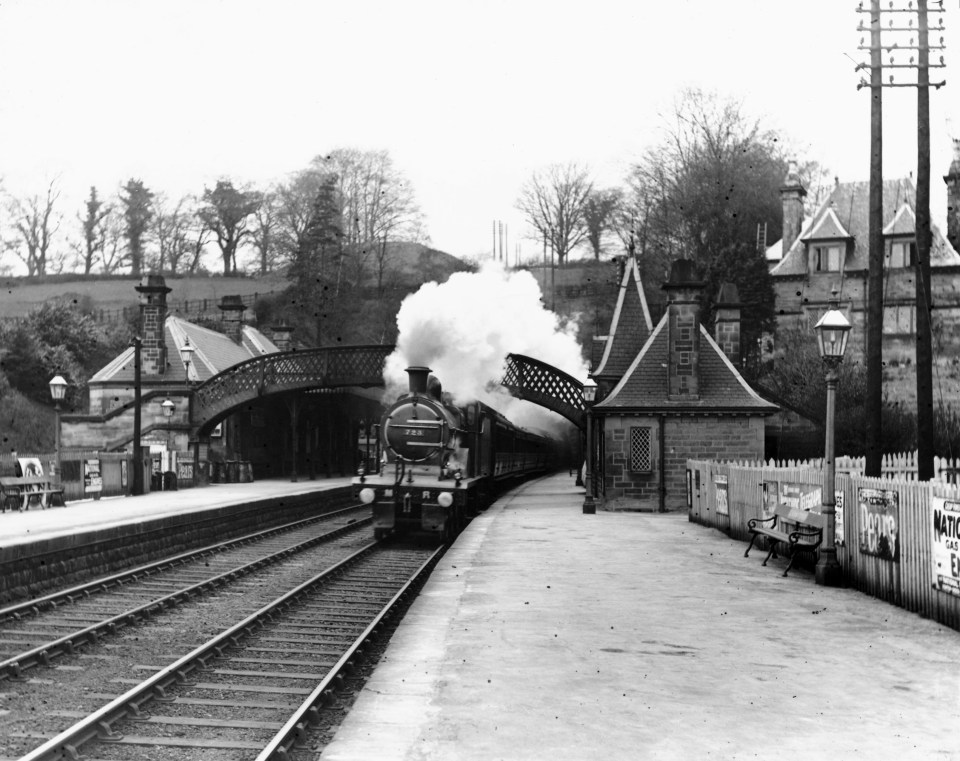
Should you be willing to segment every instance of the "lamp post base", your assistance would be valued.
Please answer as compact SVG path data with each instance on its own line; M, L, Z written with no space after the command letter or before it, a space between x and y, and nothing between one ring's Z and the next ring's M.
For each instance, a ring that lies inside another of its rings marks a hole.
M582 509L583 514L596 514L596 504L594 498L590 496L587 496L584 501Z
M820 556L815 568L815 580L818 585L827 586L838 587L843 585L843 577L842 568L836 558L835 550L831 549L825 550L821 549Z

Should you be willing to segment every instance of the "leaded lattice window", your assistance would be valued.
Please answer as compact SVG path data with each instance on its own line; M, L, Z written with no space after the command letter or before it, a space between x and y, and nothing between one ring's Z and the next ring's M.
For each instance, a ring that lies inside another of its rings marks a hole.
M631 427L630 432L630 470L636 472L651 472L653 465L652 438L651 433L652 429L648 427Z

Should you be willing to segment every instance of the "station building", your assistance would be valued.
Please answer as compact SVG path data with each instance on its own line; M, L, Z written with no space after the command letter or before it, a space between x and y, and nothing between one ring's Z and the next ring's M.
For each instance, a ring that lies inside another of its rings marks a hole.
M602 340L602 355L592 377L598 385L597 402L591 409L595 488L607 509L669 510L686 508L686 459L763 459L768 419L780 413L778 406L762 398L743 378L736 366L740 360L740 325L736 289L728 284L721 289L717 312L715 341L700 322L700 299L705 283L699 279L692 260L675 260L665 289L668 301L665 315L653 327L635 259L627 260L609 335Z
M791 164L781 190L783 237L765 251L776 294L779 335L793 328L810 329L828 308L833 288L839 290L840 308L853 326L849 351L853 356L864 351L869 283L869 182L835 182L825 200L807 220L804 216L804 199L807 193L800 180L795 162ZM914 361L917 311L916 266L916 189L910 177L884 181L882 190L884 263L883 282L883 355L887 363L908 364ZM931 292L924 307L932 310L936 344L946 356L960 357L960 159L960 141L955 141L955 154L947 175L947 235L931 224Z
M256 395L215 422L206 436L197 436L201 422L191 414L194 396L207 380L237 369L256 358L294 350L291 327L283 325L272 327L270 336L243 321L246 307L239 296L224 296L219 305L222 315L221 330L213 330L168 313L167 296L172 290L161 275L146 275L135 288L139 296L141 349L140 376L141 447L151 453L153 471L178 473L180 485L208 480L246 480L280 476L344 475L353 472L358 451L358 429L380 415L380 389L301 388L284 394ZM135 350L131 345L89 380L89 408L85 413L61 415L61 444L64 449L110 452L132 451L134 441L136 398Z

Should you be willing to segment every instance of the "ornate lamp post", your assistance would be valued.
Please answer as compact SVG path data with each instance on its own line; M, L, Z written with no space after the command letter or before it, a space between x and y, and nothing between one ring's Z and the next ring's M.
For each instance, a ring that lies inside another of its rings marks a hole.
M68 384L66 380L61 376L57 375L49 381L49 387L51 395L55 405L56 420L55 437L55 464L56 474L59 479L61 470L61 422L60 418L61 410L61 403L65 397Z
M173 462L173 447L171 440L170 426L176 405L171 399L167 398L161 403L161 407L168 426L167 431L167 470L172 471L174 467ZM165 475L161 475L162 482L165 479ZM162 484L161 488L165 488L165 484Z
M826 369L825 375L827 391L826 426L824 458L825 468L821 511L826 520L825 535L815 570L816 583L828 586L839 586L842 581L842 570L836 557L835 538L835 477L834 430L836 406L836 393L839 377L838 369L844 355L851 325L839 310L835 290L831 308L815 326L821 356Z
M192 396L190 370L192 358L196 350L190 343L189 337L185 337L185 342L179 349L179 354L185 369L185 380L188 391L188 422L192 421ZM197 474L199 470L199 441L188 442L188 450L192 442L193 446L193 461L194 483L196 483Z
M142 340L140 336L135 336L131 342L134 349L134 421L133 444L133 471L132 494L137 496L144 494L143 460L141 440L142 434L142 399L141 362Z
M593 470L592 415L592 406L596 398L597 384L589 377L583 386L583 395L586 411L586 451L584 484L585 488L585 497L582 510L583 514L596 514L593 486Z
M189 385L191 380L190 375L190 368L193 356L196 350L190 343L189 338L187 337L183 346L180 347L178 351L185 368L185 378L188 385Z

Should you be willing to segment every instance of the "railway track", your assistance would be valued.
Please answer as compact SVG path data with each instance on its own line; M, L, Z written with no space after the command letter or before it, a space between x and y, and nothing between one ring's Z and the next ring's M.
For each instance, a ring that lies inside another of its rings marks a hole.
M316 547L326 546L343 536L362 529L370 523L369 510L355 506L311 519L253 534L153 563L0 610L0 684L5 679L23 679L25 671L39 665L50 666L53 659L66 654L72 655L82 648L197 597Z
M322 714L390 616L396 612L425 578L445 549L369 544L273 600L169 664L138 664L133 669L149 674L118 696L108 695L110 702L91 712L54 711L59 715L80 720L22 757L22 761L87 758L103 761L137 758L146 761L219 761L315 758L315 728L322 724Z

